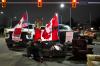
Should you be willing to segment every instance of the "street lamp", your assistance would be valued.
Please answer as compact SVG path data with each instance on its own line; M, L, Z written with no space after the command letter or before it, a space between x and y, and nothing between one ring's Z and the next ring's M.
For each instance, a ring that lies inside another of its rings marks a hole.
M14 16L13 18L16 19L18 17Z
M60 5L61 8L64 8L65 5L62 3Z
M4 14L3 10L2 12L1 10L0 14Z
M1 14L9 18L11 22L11 26L9 27L12 27L12 18L10 17L2 11L0 13Z
M66 6L62 3L61 2L60 7L61 9L65 7ZM62 23L62 18L63 14L59 16L61 16L61 25ZM62 13L63 13L63 12L62 11Z

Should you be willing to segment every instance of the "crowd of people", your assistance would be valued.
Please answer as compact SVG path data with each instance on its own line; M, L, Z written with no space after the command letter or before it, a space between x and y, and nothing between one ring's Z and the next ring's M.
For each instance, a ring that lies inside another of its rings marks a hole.
M75 30L74 28L74 33L73 38L75 39L84 38L86 40L87 44L92 44L94 38L95 40L96 38L96 33L91 31L90 29L81 30L81 29L76 28Z

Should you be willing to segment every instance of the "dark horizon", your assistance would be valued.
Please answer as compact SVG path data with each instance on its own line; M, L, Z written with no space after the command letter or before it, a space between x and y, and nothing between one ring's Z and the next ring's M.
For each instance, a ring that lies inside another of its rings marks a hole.
M54 5L48 4L43 4L43 7L42 8L38 8L36 4L8 4L6 8L4 9L0 7L0 11L3 11L6 16L7 17L12 18L16 16L18 20L19 19L20 19L23 12L25 12L27 9L29 16L29 20L32 24L37 17L42 18L42 16L44 20L43 20L45 23L49 21L51 19L55 12L56 12L60 13L58 14L63 16L62 17L63 22L68 22L70 19L70 7L72 6L68 5L65 5L65 7L61 9L60 6L60 4L52 4ZM90 17L89 18L89 13L91 13L91 19L92 21L96 19L98 17L100 17L100 6L99 4L97 5L76 5L78 6L74 9L72 8L71 14L72 12L72 17L75 21L76 22L84 23L85 22L89 21ZM17 0L17 2L20 2L27 1L27 0ZM94 1L99 2L99 0L87 0L90 1ZM58 1L58 0L51 0L52 2L55 1L55 2ZM28 2L32 1L30 0L28 0ZM64 0L62 0L62 1L66 1ZM35 1L37 0L33 0ZM60 2L61 0L59 0ZM8 1L9 3L9 0Z

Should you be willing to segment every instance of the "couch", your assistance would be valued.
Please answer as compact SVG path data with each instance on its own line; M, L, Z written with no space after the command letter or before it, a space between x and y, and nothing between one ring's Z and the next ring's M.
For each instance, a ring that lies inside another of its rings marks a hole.
M87 44L85 40L86 39L73 39L72 42L72 51L73 55L79 57L84 57L82 58L86 57L87 54L93 54L92 48L93 50L93 48L88 45Z
M87 55L87 66L100 66L100 55L88 54Z

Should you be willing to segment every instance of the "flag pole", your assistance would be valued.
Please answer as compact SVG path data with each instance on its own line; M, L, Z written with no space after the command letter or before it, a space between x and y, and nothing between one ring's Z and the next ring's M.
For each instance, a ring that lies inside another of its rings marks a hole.
M26 13L27 19L26 18L28 24L29 21L28 20L28 13L26 9ZM28 33L29 31L29 26L28 28Z

